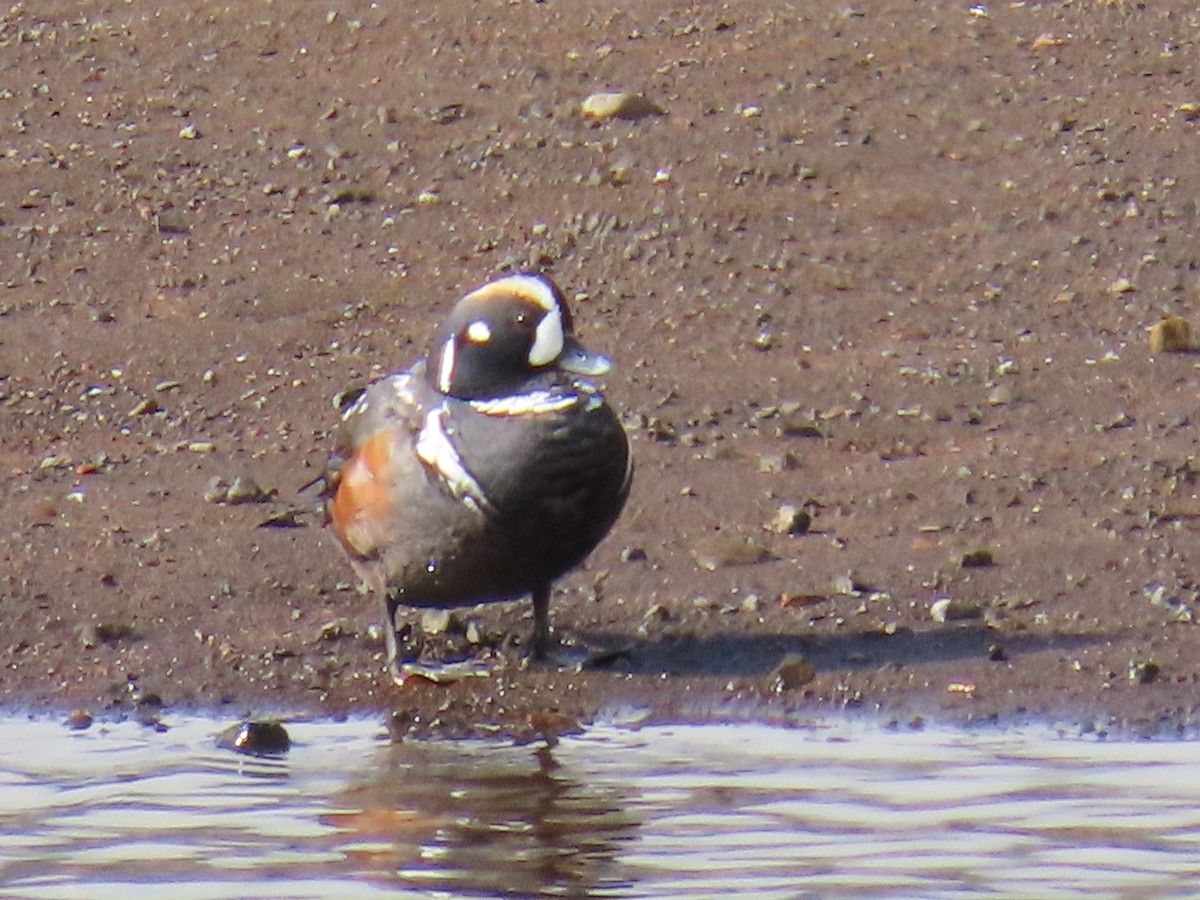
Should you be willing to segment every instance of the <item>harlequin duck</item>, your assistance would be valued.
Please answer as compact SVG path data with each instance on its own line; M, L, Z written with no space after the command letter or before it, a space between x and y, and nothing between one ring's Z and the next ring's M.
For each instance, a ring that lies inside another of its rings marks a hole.
M491 281L459 300L425 356L408 370L373 383L345 413L325 480L326 518L358 574L381 600L389 671L402 684L410 668L399 659L395 629L397 606L453 607L532 596L534 617L531 656L543 659L550 648L549 607L552 582L583 561L614 524L627 498L633 469L628 437L597 387L589 378L609 371L609 360L585 350L573 337L570 312L559 289L542 274L516 274Z

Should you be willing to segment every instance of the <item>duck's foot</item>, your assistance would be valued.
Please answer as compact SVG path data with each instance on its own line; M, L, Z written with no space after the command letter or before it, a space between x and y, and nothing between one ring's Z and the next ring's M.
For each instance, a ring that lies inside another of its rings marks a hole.
M450 684L467 678L491 676L492 668L486 661L478 659L469 659L457 662L424 663L418 660L404 661L391 668L392 679L395 684L402 687L412 678L418 678L438 684Z
M539 647L536 641L522 660L521 668L526 669L532 666L579 670L588 664L591 652L588 648L572 645L564 645L552 639Z

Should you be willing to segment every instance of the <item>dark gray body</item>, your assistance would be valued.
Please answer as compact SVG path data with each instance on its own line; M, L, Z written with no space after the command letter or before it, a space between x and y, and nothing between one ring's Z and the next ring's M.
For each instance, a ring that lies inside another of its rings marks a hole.
M428 385L420 363L408 372L373 384L346 414L337 448L343 460L379 434L391 433L385 474L376 474L388 496L387 515L345 523L339 535L361 577L373 588L386 593L394 603L422 607L446 607L515 599L542 589L584 559L612 527L627 498L632 470L628 439L617 418L591 383L556 370L529 382L521 398L508 398L502 403L473 402L445 396ZM438 410L438 428L430 429L429 412ZM425 430L425 457L418 451Z

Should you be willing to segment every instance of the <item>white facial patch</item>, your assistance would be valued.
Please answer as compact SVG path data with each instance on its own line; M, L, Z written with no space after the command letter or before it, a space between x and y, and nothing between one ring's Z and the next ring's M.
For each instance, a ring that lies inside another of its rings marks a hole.
M415 448L418 458L435 473L441 482L453 496L474 512L481 514L491 509L491 505L478 482L466 467L445 429L444 421L447 411L443 405L429 412L418 435Z
M482 320L477 320L470 323L466 330L466 335L469 340L476 344L483 344L489 342L492 336L492 332L490 327L486 321Z
M448 393L452 387L455 367L456 347L455 337L451 337L444 344L439 361L437 381L438 389L443 393Z
M562 318L560 307L556 304L545 313L537 326L534 340L528 355L528 362L533 367L539 367L551 364L561 356L565 342Z

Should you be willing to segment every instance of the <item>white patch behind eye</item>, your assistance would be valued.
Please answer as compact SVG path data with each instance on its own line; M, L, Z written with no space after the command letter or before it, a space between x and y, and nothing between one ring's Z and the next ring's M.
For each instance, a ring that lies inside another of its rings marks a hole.
M486 321L482 320L475 320L469 324L466 330L466 335L471 342L478 344L486 343L492 338L492 330Z
M534 340L528 355L528 363L534 367L549 365L559 358L563 351L565 341L561 311L556 304L544 314L537 327Z
M448 393L452 387L455 367L456 345L455 337L451 337L445 343L440 356L437 380L438 389L443 393Z

